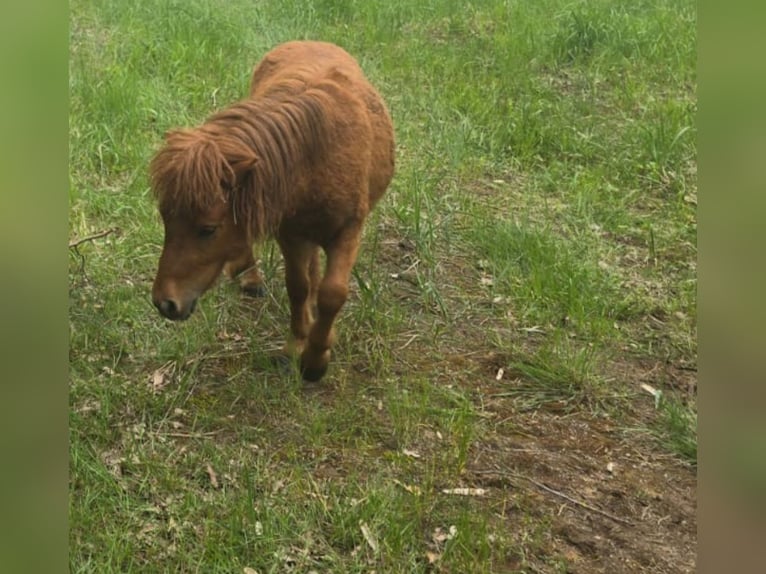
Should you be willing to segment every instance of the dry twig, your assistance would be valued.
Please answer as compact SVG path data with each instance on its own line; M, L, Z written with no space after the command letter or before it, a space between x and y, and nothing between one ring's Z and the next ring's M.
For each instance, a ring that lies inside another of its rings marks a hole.
M68 245L69 248L75 248L83 243L104 237L118 230L115 228L111 228L106 230L93 234L77 240L70 241Z
M601 515L619 523L630 526L635 526L635 523L614 515L570 496L566 494L551 488L542 483L535 480L527 476L512 472L504 472L514 478L526 480L544 491L562 498L578 506ZM492 470L482 471L473 471L477 474L504 474L499 470Z

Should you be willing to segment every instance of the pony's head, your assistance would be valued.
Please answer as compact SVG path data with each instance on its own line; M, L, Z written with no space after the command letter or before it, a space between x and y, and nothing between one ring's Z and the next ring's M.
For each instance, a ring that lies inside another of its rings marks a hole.
M237 214L237 190L244 186L256 159L252 152L245 147L232 149L201 129L172 131L166 134L164 147L153 158L150 169L153 190L157 200L164 228L164 244L152 292L153 303L164 317L173 320L186 320L193 311L200 296L213 285L227 261L232 260L252 244L247 223Z

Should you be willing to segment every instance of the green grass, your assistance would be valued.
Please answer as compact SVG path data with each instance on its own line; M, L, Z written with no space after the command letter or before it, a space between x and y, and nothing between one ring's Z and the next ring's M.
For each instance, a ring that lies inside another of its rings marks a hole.
M696 461L697 455L697 413L682 402L674 398L659 401L661 414L658 433L659 438L669 450L676 452L690 460Z
M111 233L70 250L70 571L79 572L286 572L564 572L572 558L553 549L555 517L540 510L539 498L514 488L482 498L443 495L442 489L477 485L476 465L520 433L529 413L566 412L561 424L607 416L620 428L647 428L658 440L637 446L650 458L657 452L681 464L696 464L696 402L672 375L696 370L696 13L693 1L429 1L375 3L368 1L77 1L70 3L70 233L72 240L111 228ZM397 175L369 222L348 302L338 323L338 345L326 380L316 388L282 372L267 359L286 336L288 307L278 249L267 243L261 255L269 295L260 302L242 299L233 285L223 283L205 296L192 320L180 325L159 320L149 296L163 233L149 189L146 166L166 129L193 124L246 94L252 66L274 44L298 37L335 41L354 54L389 103L397 133ZM664 392L658 409L639 387L646 380ZM670 375L653 375L652 365L666 365ZM503 464L522 465L506 452Z

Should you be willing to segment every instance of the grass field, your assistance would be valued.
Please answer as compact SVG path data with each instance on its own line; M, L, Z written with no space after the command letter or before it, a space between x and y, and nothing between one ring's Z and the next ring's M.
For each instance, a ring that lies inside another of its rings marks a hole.
M70 572L357 572L361 573L466 572L694 572L696 548L696 4L688 0L552 0L294 1L156 0L70 2L70 241L84 240L70 250ZM285 342L289 313L279 251L267 242L260 258L269 291L264 299L244 299L233 284L222 282L203 298L192 320L178 325L161 319L150 303L150 288L161 248L162 228L148 187L147 164L167 128L201 123L207 115L246 95L251 69L272 45L297 37L335 41L356 56L391 107L397 134L397 175L368 224L348 303L341 313L334 359L322 384L308 385L274 367L267 358Z

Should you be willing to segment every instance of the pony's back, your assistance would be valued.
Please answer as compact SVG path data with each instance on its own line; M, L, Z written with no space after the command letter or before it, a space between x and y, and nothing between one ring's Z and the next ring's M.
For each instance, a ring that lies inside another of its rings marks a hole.
M278 46L266 54L253 72L250 92L251 98L279 97L283 95L296 95L312 87L330 82L360 102L365 109L371 129L372 140L369 144L372 156L370 164L368 189L370 209L374 206L388 187L394 172L394 136L392 122L389 112L379 92L368 80L355 59L341 47L330 43L317 41L292 41Z
M367 81L361 69L354 58L340 47L330 43L314 41L294 41L280 45L269 52L254 70L251 83L251 96L258 97L268 94L271 90L290 87L297 92L313 84L341 74L347 77L352 83L372 87Z

